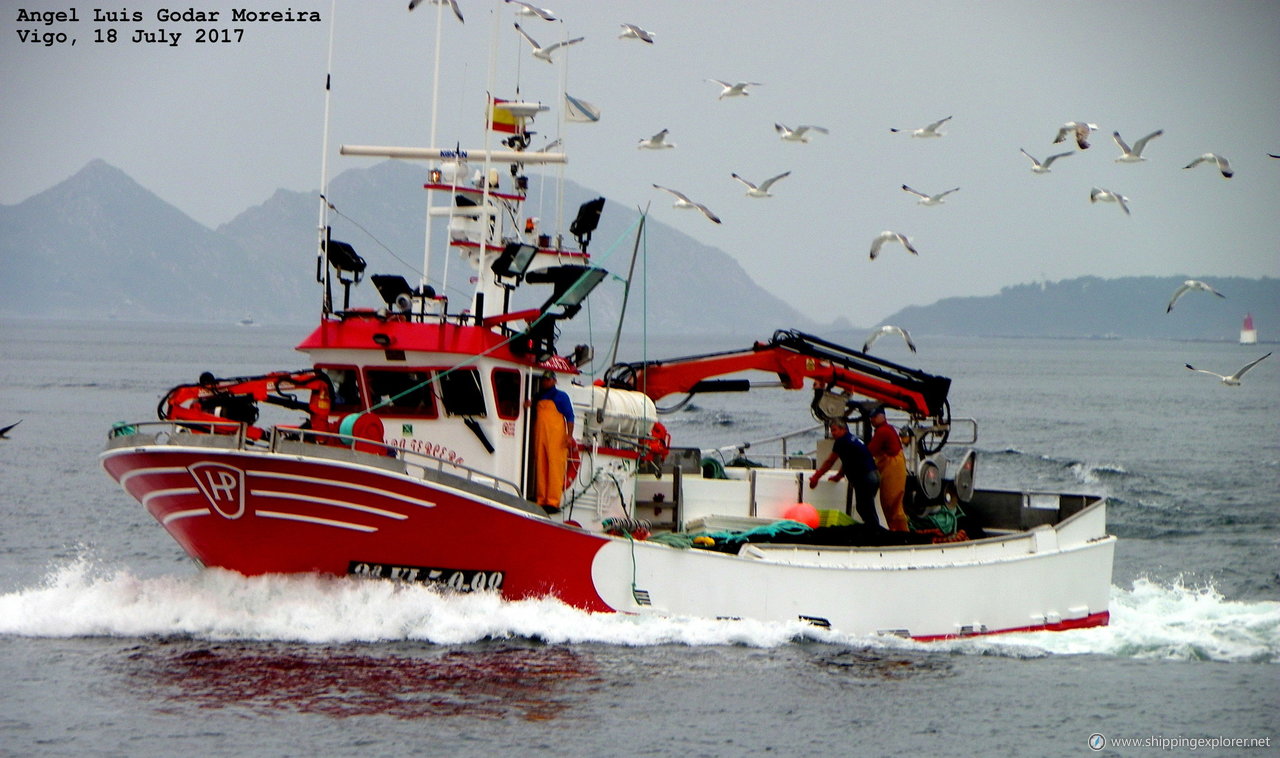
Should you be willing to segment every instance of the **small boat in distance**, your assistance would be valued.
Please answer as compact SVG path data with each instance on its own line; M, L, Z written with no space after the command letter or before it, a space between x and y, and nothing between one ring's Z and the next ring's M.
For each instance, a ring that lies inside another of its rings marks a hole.
M421 277L415 285L396 273L365 276L365 259L319 224L319 260L299 264L299 276L319 278L319 323L296 347L309 358L306 368L244 377L218 377L209 372L168 392L158 407L159 420L114 424L100 458L102 466L198 564L247 574L300 573L431 583L443 591L496 593L509 600L550 596L585 611L805 623L846 633L931 640L993 633L1090 627L1107 624L1115 538L1106 532L1106 499L1097 495L977 486L977 422L951 414L950 378L905 366L802 332L785 329L741 349L660 360L618 361L594 376L592 345L561 346L561 331L610 272L593 260L588 247L606 204L603 196L583 204L563 236L525 213L532 169L566 162L563 152L531 151L529 124L543 106L488 96L486 128L505 134L501 150L463 148L342 146L341 154L423 160L428 220L443 223L447 244L470 268L474 291L457 304ZM903 443L911 531L895 531L854 519L844 481L809 481L833 445L827 431L837 419L866 438L875 409L887 409ZM658 419L702 392L791 392L799 428L752 446L750 460L678 442ZM540 423L552 409L568 418L566 458L542 455ZM298 418L269 425L258 420L266 405ZM815 453L796 454L794 440L820 437ZM515 305L528 288L543 291L532 309ZM547 396L553 379L568 398ZM646 218L640 213L633 228L639 239ZM541 500L550 487L559 506Z
M1251 314L1246 314L1243 323L1239 338L1239 344L1246 345L1258 344L1257 334Z

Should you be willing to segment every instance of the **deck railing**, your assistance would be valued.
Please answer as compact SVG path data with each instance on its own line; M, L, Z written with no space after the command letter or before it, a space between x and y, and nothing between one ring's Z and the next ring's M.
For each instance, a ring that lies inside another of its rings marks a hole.
M248 450L340 460L374 466L421 478L431 471L458 477L470 482L508 491L516 496L521 496L520 487L513 482L464 464L374 441L296 427L276 426L260 440L249 439L246 425L236 422L147 421L114 424L108 434L108 448L137 447L148 445L192 446L236 450Z

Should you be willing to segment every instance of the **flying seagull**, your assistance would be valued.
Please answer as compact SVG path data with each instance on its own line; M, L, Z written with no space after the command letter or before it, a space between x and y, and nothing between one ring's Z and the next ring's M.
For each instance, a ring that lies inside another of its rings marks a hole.
M1053 142L1056 144L1064 141L1069 135L1074 137L1078 147L1082 150L1087 149L1091 146L1088 141L1091 132L1099 128L1097 124L1082 122L1067 122L1062 128L1060 128Z
M670 131L665 128L649 138L640 140L638 144L638 149L661 149L674 148L676 145L665 140Z
M654 44L654 37L651 33L633 24L625 23L621 25L623 32L619 35L619 39L637 39L649 44Z
M760 198L773 197L768 191L774 183L783 178L789 176L790 170L781 174L772 177L757 185L747 180L735 173L731 173L731 177L745 185L748 189L746 196L751 197Z
M887 230L880 233L873 241L870 250L870 260L875 260L884 244L890 242L896 242L901 243L912 255L918 255L918 251L913 246L910 241L906 236L896 232Z
M1131 214L1127 203L1129 198L1118 193L1108 190L1095 187L1091 189L1090 199L1091 203L1095 203L1099 201L1118 203L1127 215Z
M1042 162L1038 160L1024 149L1020 148L1021 152L1032 161L1033 165L1031 169L1032 173L1041 174L1049 173L1051 164L1058 159L1072 155L1072 152L1067 152L1055 154L1048 157Z
M866 353L873 344L883 335L894 334L900 335L912 353L918 352L909 334L906 330L894 325L883 325L869 334L867 339L862 348L862 352Z
M0 429L0 439L8 439L8 433L15 427L22 422L21 418L19 421L1 428Z
M1166 313L1170 312L1179 298L1188 292L1194 290L1198 290L1211 293L1221 298L1225 298L1225 296L1204 282L1196 280L1186 280L1179 288L1175 290L1167 306Z
M1207 163L1211 162L1215 163L1222 176L1228 179L1232 177L1234 173L1228 161L1225 157L1212 153L1205 153L1192 161L1187 165L1183 169L1189 169L1201 163Z
M721 219L705 206L695 202L679 191L653 184L652 186L670 194L676 198L676 202L673 205L674 208L687 209L697 209L711 221L717 224L721 224Z
M456 0L432 0L433 3L440 5L448 4L459 21L465 23L464 19ZM413 11L421 2L421 0L410 0L408 7L408 11Z
M549 63L553 63L551 56L553 52L562 47L566 47L577 43L583 41L584 37L579 37L569 40L552 43L544 48L525 32L518 23L514 23L514 28L530 43L533 48L533 56Z
M829 130L821 126L809 125L800 125L792 129L783 124L775 123L775 129L779 134L783 141L807 143L809 142L808 132L811 131L823 134L829 134Z
M537 7L521 0L505 0L506 3L512 4L518 6L516 10L517 15L533 17L533 15L547 21L556 21L557 19L553 12L548 9Z
M1268 153L1268 157L1280 159L1280 154L1274 154Z
M942 199L947 195L959 190L959 186L934 195L929 195L918 191L912 188L907 185L903 184L901 189L920 198L917 204L928 206L940 205L946 202Z
M1209 371L1195 368L1189 364L1185 364L1186 368L1195 372L1204 373L1214 376L1220 379L1221 383L1227 386L1240 386L1243 376L1252 368L1263 360L1271 355L1270 352L1239 369L1235 374L1229 376L1225 376Z
M707 81L719 84L723 89L717 99L722 99L726 97L746 96L750 94L745 89L750 86L762 86L761 83L753 82L742 82L732 83L714 79L708 79Z
M949 116L932 123L924 127L912 130L907 130L896 128L890 128L890 131L895 133L908 132L912 137L925 138L932 138L944 136L945 133L937 131L944 123L953 117Z
M1141 154L1147 144L1150 140L1163 134L1163 129L1155 131L1136 141L1131 149L1124 141L1118 131L1113 132L1113 139L1122 151L1122 155L1114 160L1115 162L1134 163L1147 160Z

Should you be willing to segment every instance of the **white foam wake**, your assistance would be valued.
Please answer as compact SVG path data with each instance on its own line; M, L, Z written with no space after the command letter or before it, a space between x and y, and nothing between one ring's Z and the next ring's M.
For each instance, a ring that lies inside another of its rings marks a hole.
M1268 663L1280 663L1280 601L1234 601L1226 599L1211 585L1188 587L1179 581L1167 583L1138 578L1130 590L1113 587L1110 607L1111 617L1109 626L1061 632L1042 632L1006 635L948 643L962 646L971 645L988 653L1023 654L1098 654L1133 658Z
M587 613L549 598L507 602L492 594L445 594L429 586L357 579L301 576L246 577L227 571L205 570L192 575L141 579L126 570L103 571L83 558L54 570L41 585L0 596L0 634L40 637L110 636L187 636L215 640L273 640L326 643L416 640L439 644L461 644L483 640L522 637L554 643L590 642L634 646L667 644L777 646L803 635L810 627L802 623L775 624Z
M127 570L102 570L84 558L53 570L41 585L0 595L0 634L38 637L116 636L120 637L185 636L213 640L273 640L323 644L413 640L436 644L464 644L488 639L527 638L554 644L587 643L639 646L670 644L774 647L801 640L865 647L944 649L959 653L1029 657L1060 654L1097 654L1124 657L1280 663L1280 601L1229 601L1212 588L1138 580L1130 590L1113 588L1110 626L1083 630L997 635L931 643L851 636L821 631L800 622L778 623L587 613L549 599L508 602L487 594L458 595L441 593L430 587L369 580L292 576L245 577L225 571L206 570L191 575L139 578Z

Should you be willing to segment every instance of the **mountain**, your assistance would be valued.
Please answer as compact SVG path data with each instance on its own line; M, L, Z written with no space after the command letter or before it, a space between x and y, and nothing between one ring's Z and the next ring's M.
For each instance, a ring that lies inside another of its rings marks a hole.
M254 263L240 245L192 220L107 163L96 159L65 181L14 206L0 206L0 257L7 273L0 280L0 299L5 313L13 315L98 318L108 314L141 319L162 318L195 321L239 318L256 302L268 299L272 290L253 276Z
M105 315L139 320L234 321L248 315L261 322L308 323L319 310L320 292L314 280L319 194L282 190L214 230L199 224L107 163L96 159L67 180L14 206L0 206L0 257L7 273L0 280L0 314L60 318L100 318ZM673 333L768 333L778 325L812 327L798 312L754 283L728 254L700 244L665 225L649 222L645 259L656 283L645 293L638 284L630 300L627 328L639 332L647 301L650 331ZM367 273L399 273L416 283L422 255L426 168L418 164L388 161L366 168L349 170L332 179L327 196L334 208L328 219L335 238L353 243L370 264ZM608 202L591 250L595 263L615 273L589 300L594 327L611 330L620 308L632 241L618 239L635 222L636 214ZM445 265L443 230L434 244L433 280L447 268L452 309L467 307L470 269L455 259ZM353 291L352 306L382 306L374 287L367 284ZM565 207L572 210L594 194L570 184L565 189ZM528 286L527 306L540 305L551 293ZM606 241L616 242L617 254L600 255ZM643 281L647 266L637 265L635 281ZM715 298L704 297L714 283Z
M992 296L948 298L928 306L910 306L885 320L919 334L1082 338L1109 336L1193 340L1236 340L1245 314L1251 312L1264 339L1274 339L1280 320L1280 279L1265 277L1261 279L1181 275L1174 277L1131 277L1106 280L1094 277L1011 286ZM1174 291L1188 278L1205 279L1226 298L1219 298L1205 292L1191 292L1180 298L1171 312L1165 310Z

